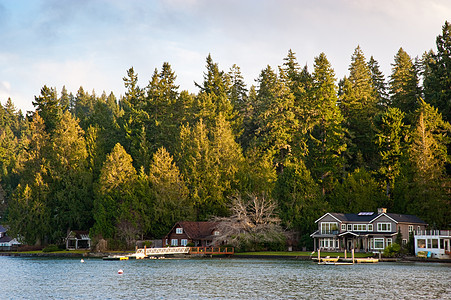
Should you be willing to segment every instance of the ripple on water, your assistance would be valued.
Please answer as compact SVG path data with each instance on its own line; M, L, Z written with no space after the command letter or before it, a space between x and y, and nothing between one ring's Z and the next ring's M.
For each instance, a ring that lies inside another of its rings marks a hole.
M85 263L80 263L79 259L56 259L0 257L0 294L2 299L135 299L140 298L163 299L342 299L451 299L450 265L441 264L407 264L383 263L371 265L331 266L320 266L311 262L282 260L212 259L104 261L97 259L85 259ZM125 270L122 275L117 274L118 269Z

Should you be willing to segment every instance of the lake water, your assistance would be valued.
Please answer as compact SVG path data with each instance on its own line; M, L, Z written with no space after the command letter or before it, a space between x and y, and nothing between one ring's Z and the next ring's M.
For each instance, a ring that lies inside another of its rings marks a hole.
M0 257L0 299L187 299L422 299L451 299L451 265L431 263L387 263L341 266L319 265L309 261L257 259L171 259L149 260L105 261L88 257L83 264L77 259L63 259ZM123 275L118 274L119 269L123 269Z

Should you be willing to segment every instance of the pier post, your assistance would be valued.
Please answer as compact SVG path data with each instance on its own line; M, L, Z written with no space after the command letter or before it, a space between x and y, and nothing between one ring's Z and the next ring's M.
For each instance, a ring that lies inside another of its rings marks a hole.
M352 250L352 263L354 264L355 259L354 254L354 247Z
M347 259L347 249L345 249L344 252L344 258Z
M318 248L318 262L320 262L320 248Z

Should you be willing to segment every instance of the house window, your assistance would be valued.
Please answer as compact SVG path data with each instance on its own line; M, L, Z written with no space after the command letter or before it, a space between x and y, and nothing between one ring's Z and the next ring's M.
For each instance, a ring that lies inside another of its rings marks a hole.
M165 239L165 245L169 245L168 240L169 239Z
M426 240L424 239L418 239L417 242L417 247L420 248L426 248Z
M181 246L185 246L183 247L187 246L188 241L186 240L188 239L181 239Z
M427 248L432 249L438 249L438 239L427 239Z
M341 224L341 229L342 231L346 231L346 224Z
M336 222L325 222L321 223L321 233L324 234L330 234L334 232L332 231L338 231L338 226Z
M214 235L217 236L219 235L219 231L215 230L217 231L214 231Z
M352 224L348 224L347 226L347 230L350 231L352 231Z
M391 223L378 223L377 226L378 232L391 232Z
M320 239L320 248L338 248L339 246L339 241L335 239L323 238L325 239Z
M421 227L419 226L417 226L417 234L420 233Z
M414 228L414 226L413 225L409 225L408 228L409 233L413 232Z
M179 227L180 228L176 228L176 234L183 234L183 228Z
M178 239L171 239L171 246L178 246Z
M368 227L368 231L373 231L373 224L369 224Z
M387 247L391 245L392 243L392 238L388 238L386 241Z
M373 239L374 245L373 249L384 249L384 238L375 238Z
M402 244L403 246L407 245L407 239L402 239Z
M353 227L353 231L366 231L366 225L364 224L354 224Z

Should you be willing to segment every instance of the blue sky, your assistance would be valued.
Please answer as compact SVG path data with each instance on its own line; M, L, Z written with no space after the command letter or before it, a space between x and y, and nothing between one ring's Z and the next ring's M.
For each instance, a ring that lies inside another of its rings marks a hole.
M300 64L307 64L311 72L314 57L324 52L334 68L337 79L347 75L352 53L359 44L368 60L371 55L378 61L386 78L390 75L394 56L401 46L412 57L421 56L424 51L436 50L435 40L446 20L451 21L451 0L267 0L169 0L163 1L125 0L0 0L0 102L5 103L9 96L17 107L23 110L34 110L32 101L44 85L54 87L60 92L63 86L75 94L80 86L89 91L95 90L96 94L113 91L117 97L124 94L125 90L122 79L126 74L126 70L132 66L139 75L140 86L144 87L148 82L155 68L161 69L163 62L169 62L176 74L180 88L195 93L194 81L201 82L205 66L205 58L210 53L221 69L228 71L233 64L238 64L248 85L254 84L261 70L270 65L275 68L283 63L289 49L294 51Z

